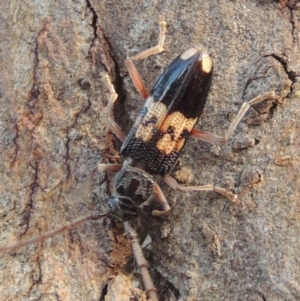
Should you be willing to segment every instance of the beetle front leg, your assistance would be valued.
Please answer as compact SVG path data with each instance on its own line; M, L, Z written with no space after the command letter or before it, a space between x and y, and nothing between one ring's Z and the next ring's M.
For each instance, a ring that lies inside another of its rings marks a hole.
M166 175L163 179L169 186L175 190L184 191L182 192L189 191L214 191L226 197L231 201L236 203L237 195L232 193L232 192L227 190L223 188L218 187L211 184L199 186L185 186L178 184L178 183L172 176L168 175Z
M166 30L166 23L164 20L163 16L160 16L160 20L159 25L160 25L159 40L158 44L156 46L146 50L134 56L127 58L125 62L127 68L132 81L140 95L145 99L147 98L149 94L140 75L135 66L133 61L141 60L150 56L153 55L163 52L163 46L165 38Z
M152 281L149 271L148 272L147 262L143 254L143 252L138 240L136 232L131 228L128 222L124 222L124 226L126 234L128 235L132 242L132 248L134 256L135 259L140 270L142 277L144 286L147 294L151 299L153 301L158 301L157 295L156 294L156 290Z
M209 142L215 144L224 144L232 135L237 126L245 114L249 109L251 106L262 102L268 99L272 99L278 102L279 103L281 103L281 97L276 95L275 92L271 92L264 94L256 97L249 101L244 103L241 108L240 110L234 119L231 123L227 131L223 137L215 134L204 131L193 129L191 133L192 136L203 141Z
M153 187L154 193L158 201L161 205L163 209L163 211L155 210L152 211L152 213L154 216L158 216L165 215L169 213L171 209L162 191L157 183L154 183Z
M117 172L122 169L123 164L111 164L113 163L109 164L101 163L97 165L98 172L99 171L116 172Z

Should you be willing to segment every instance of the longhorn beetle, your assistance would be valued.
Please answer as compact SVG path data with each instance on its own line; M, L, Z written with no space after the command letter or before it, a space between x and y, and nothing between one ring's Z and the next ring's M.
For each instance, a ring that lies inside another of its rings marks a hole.
M162 177L165 182L175 190L184 191L191 191L212 190L223 195L234 202L237 196L230 191L210 184L202 186L181 186L169 174L190 135L201 140L212 143L223 144L231 136L237 125L250 107L267 99L272 99L280 102L280 97L273 92L260 95L248 102L244 103L223 137L194 128L202 112L205 105L213 74L213 62L210 56L196 47L189 48L180 54L166 69L158 78L152 90L148 93L133 62L147 57L162 52L166 30L166 23L161 16L160 23L160 31L158 45L126 60L126 65L130 76L137 90L146 101L127 136L123 132L114 120L112 114L113 105L117 98L113 85L108 81L108 86L111 94L107 110L107 121L110 128L122 142L120 154L125 158L123 164L100 164L96 167L102 171L117 172L114 179L114 190L111 196L107 201L108 211L79 219L56 230L47 232L40 236L26 241L22 241L7 247L1 247L0 251L10 250L43 240L59 233L67 229L71 229L88 220L102 218L107 216L124 223L125 230L132 241L133 252L142 275L144 285L149 297L154 301L158 300L155 289L147 269L147 264L138 241L136 233L129 225L129 220L137 216L139 212L150 196L154 193L163 210L151 212L155 215L161 215L169 213L171 209L164 195L156 181L157 176Z

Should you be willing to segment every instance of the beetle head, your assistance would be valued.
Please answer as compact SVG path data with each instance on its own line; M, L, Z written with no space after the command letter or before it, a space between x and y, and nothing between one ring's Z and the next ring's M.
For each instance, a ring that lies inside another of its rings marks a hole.
M123 222L131 219L137 216L139 209L139 207L135 205L135 204L130 198L123 196L111 196L107 201L107 205L109 209L110 213L110 215L112 218Z

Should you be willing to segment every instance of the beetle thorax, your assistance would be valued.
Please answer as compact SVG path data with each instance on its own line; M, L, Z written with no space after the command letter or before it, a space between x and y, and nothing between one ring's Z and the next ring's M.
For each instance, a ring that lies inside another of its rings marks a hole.
M130 161L125 160L123 167L116 175L114 182L114 187L116 195L124 196L130 198L138 206L148 200L153 192L153 188L154 180L152 176L141 169L130 166Z

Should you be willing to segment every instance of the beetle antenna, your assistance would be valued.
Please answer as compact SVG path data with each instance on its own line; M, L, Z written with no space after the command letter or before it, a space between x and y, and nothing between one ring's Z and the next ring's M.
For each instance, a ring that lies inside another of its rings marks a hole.
M111 211L107 211L109 212L97 213L87 216L80 218L70 223L65 224L60 227L60 228L45 232L39 236L26 240L21 240L14 244L13 244L6 246L0 246L0 252L9 251L17 249L28 245L34 243L41 241L45 241L44 240L61 233L66 230L70 230L73 229L79 225L89 220L95 220L103 218L109 215Z

